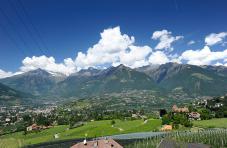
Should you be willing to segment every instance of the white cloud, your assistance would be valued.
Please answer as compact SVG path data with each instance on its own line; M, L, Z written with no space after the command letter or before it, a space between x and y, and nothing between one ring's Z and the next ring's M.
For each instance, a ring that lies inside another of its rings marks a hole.
M153 51L151 47L145 45L143 46L139 46L135 45L135 38L126 34L121 33L120 27L118 25L117 27L105 29L100 35L100 40L96 44L91 47L85 52L79 52L74 60L70 58L66 58L63 62L57 63L54 57L40 56L27 57L22 61L22 65L17 72L7 72L0 69L0 78L11 77L9 76L20 74L32 70L39 68L43 69L51 73L58 73L62 74L69 75L83 68L93 67L102 68L107 67L111 65L116 66L120 64L123 64L132 68L144 66L150 64L164 64L168 62L186 63L196 65L222 65L227 66L227 49L222 51L211 51L209 46L220 43L225 44L224 38L227 36L227 32L224 32L217 34L212 33L206 37L205 41L207 45L203 49L195 50L188 50L184 51L181 55L175 54L173 55L169 52L173 50L172 43L183 38L183 36L172 36L172 33L166 30L159 31L155 31L152 36L152 39L160 41L155 48L157 50ZM188 42L188 46L195 43L194 39Z
M143 66L148 64L147 58L148 54L152 52L152 49L148 46L137 46L131 45L133 46L129 46L129 50L127 52L127 50L120 52L119 57L119 63L123 64L132 68Z
M22 65L17 72L13 73L14 72L6 72L0 69L0 78L10 77L11 76L21 74L25 72L26 72L40 68L41 69L45 70L50 73L56 74L56 73L65 75L69 75L76 72L77 70L75 63L71 58L68 58L64 59L63 63L56 63L54 58L52 57L48 57L43 55L43 56L36 57L36 56L31 57L27 57L22 61Z
M205 41L206 45L211 46L216 44L220 44L223 43L224 40L227 35L227 32L222 32L220 33L211 33L210 35L206 36Z
M196 43L194 42L196 41L192 40L188 42L187 45L191 45Z
M160 51L155 51L157 52L153 52L150 56L149 59L149 63L154 64L164 64L171 61L169 59L167 56L164 52Z
M43 55L43 56L38 57L34 56L30 58L31 57L27 57L22 61L23 65L24 66L20 67L21 72L25 72L33 70L40 68L49 72L65 74L65 75L69 75L75 72L76 72L76 67L74 61L70 58L64 59L64 62L62 63L56 63L54 58L52 57L47 57Z
M9 77L13 75L13 73L12 72L8 72L4 71L1 69L0 70L0 79L3 78Z
M183 36L172 36L172 32L170 32L166 30L161 30L163 31L155 31L152 36L151 38L154 40L160 40L160 41L155 48L155 49L160 50L172 51L173 50L172 43L178 40L183 38Z
M133 55L134 56L139 56L136 58L136 60L141 59L141 55L143 56L144 53L141 54L142 53L138 54L138 49L134 49L135 47L133 46L133 44L135 41L134 37L132 36L131 37L125 34L122 34L120 30L120 27L109 28L109 29L106 29L100 34L101 35L101 38L98 43L96 44L94 46L88 49L86 53L79 52L77 56L75 62L77 66L80 68L95 67L95 66L106 65L106 64L113 64L114 63L122 62L126 64L128 61L130 61L129 56L132 56L132 53L134 53L137 52L137 55ZM140 49L140 52L144 52L145 50ZM130 50L129 53L126 53L127 50L129 49ZM122 59L121 56L124 56L126 59ZM134 65L132 63L130 63L130 65ZM132 59L136 57L131 57ZM133 62L132 60L131 62Z
M135 40L133 36L131 37L125 34L121 34L119 25L118 27L106 29L100 34L101 36L101 38L98 43L93 46L94 47L89 48L86 54L79 52L76 58L76 66L77 64L79 68L85 68L100 65L110 64L115 62L119 59L118 58L119 53L125 50L131 45L133 44Z
M218 66L226 66L227 68L227 63L224 63L218 62L213 65Z
M220 60L225 60L223 59L227 58L227 49L222 51L211 51L209 47L207 46L206 45L203 49L199 50L188 50L182 53L182 55L178 58L182 61L186 61L186 63L194 65L209 65L213 64L213 62Z
M153 50L148 46L137 46L133 45L135 41L133 36L129 37L127 34L122 34L119 27L112 28L106 29L100 34L101 38L98 43L89 48L86 53L79 52L76 57L75 61L70 58L64 59L64 61L60 63L56 63L54 57L48 57L44 55L37 57L35 56L31 57L27 57L22 61L22 65L17 73L13 74L19 74L40 68L45 70L51 73L59 73L69 75L75 72L80 69L84 68L93 67L102 67L116 64L121 63L133 68L149 64L148 63L147 57Z
M168 57L170 61L168 62L172 62L181 64L182 63L180 59L179 60L179 55L177 54L172 54L174 55L171 54L169 55L168 56ZM167 55L166 54L166 56L167 56Z
M223 66L223 64L219 62L218 62L213 65L217 66Z

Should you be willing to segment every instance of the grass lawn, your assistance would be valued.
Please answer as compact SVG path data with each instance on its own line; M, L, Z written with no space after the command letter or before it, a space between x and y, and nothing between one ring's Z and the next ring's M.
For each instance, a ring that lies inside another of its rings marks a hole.
M215 118L217 119L205 120L197 121L193 121L193 125L198 127L207 128L227 128L227 118Z
M22 147L23 145L23 141L21 139L11 138L2 138L4 139L0 138L0 148L9 148L13 147L11 148Z
M151 131L160 127L161 125L161 120L157 119L149 119L145 124L143 120L123 121L119 120L115 120L115 124L112 128L111 124L111 120L106 120L89 122L83 126L76 128L67 130L68 126L66 125L58 126L36 133L31 133L23 136L23 132L20 132L12 134L5 135L0 137L0 148L10 148L19 147L24 145L35 144L54 140L53 135L58 132L60 137L59 140L66 139L80 138L84 138L86 133L88 137L97 137L110 135L127 133L140 132Z

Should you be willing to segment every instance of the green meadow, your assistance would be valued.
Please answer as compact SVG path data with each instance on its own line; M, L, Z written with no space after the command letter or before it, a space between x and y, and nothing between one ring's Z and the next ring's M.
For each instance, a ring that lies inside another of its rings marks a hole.
M142 120L123 121L119 120L115 120L116 124L115 122L114 126L111 125L111 120L107 120L88 122L83 126L72 129L69 129L67 125L56 126L52 128L38 132L30 133L26 135L23 134L23 132L19 132L2 136L0 138L0 148L13 148L20 147L25 145L36 144L49 141L54 141L54 134L59 133L59 139L56 140L58 140L78 138L84 138L86 134L88 138L89 137L97 137L110 135L119 134L130 133L139 132L143 132L152 131L160 128L161 126L161 120L157 119L149 119L146 123Z
M56 126L52 128L38 132L33 132L26 135L24 135L24 132L19 132L11 134L8 134L0 137L0 148L14 148L21 147L26 145L35 144L41 143L49 141L69 139L80 138L84 138L86 134L88 138L89 137L96 137L112 135L116 134L120 134L140 132L146 132L155 130L160 128L161 126L161 120L157 119L149 119L146 123L142 120L135 120L129 121L115 120L115 123L113 127L111 124L111 120L107 120L88 122L83 125L83 126L71 129L70 130L68 125L64 125ZM227 128L227 118L222 118L220 119L213 119L209 120L193 121L193 123L194 127L209 128ZM59 133L59 137L58 139L54 139L54 134L57 134L55 133Z
M193 124L194 126L204 128L227 128L227 118L213 118L215 119L206 120L194 121Z

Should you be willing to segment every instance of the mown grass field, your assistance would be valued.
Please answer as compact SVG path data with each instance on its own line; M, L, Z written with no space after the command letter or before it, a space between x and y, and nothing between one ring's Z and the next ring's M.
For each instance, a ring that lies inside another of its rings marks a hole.
M205 120L197 121L193 121L193 125L198 127L205 128L227 128L227 118L216 118L218 119Z
M23 132L20 132L12 134L5 135L0 137L0 148L13 148L20 147L25 145L34 144L55 140L53 136L54 136L55 133L59 133L59 138L58 140L66 139L81 138L85 137L85 133L88 137L97 137L110 135L128 133L140 132L151 131L160 128L161 124L161 120L157 119L150 119L146 122L142 121L144 120L123 121L119 120L115 120L115 124L113 128L110 120L97 121L89 122L83 126L76 128L72 129L68 129L68 125L56 126L55 127L35 133L30 133L26 135L23 135Z

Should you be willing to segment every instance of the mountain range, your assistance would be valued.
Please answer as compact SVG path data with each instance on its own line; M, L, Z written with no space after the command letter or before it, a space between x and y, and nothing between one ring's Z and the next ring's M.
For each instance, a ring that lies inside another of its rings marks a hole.
M181 89L188 94L192 96L211 96L222 95L226 93L227 93L227 68L223 66L199 66L184 64L170 63L166 63L168 64L164 64L157 67L151 68L149 70L149 66L138 68L137 70L145 73L154 79L158 85L168 91L171 91L175 89Z
M64 97L82 97L100 95L107 93L118 93L126 91L141 90L150 90L166 94L170 93L176 90L180 90L190 96L196 97L199 96L217 96L227 94L227 68L223 66L198 66L185 64L169 63L160 65L150 65L134 69L121 65L114 67L110 67L106 69L97 69L93 68L83 69L69 76L55 75L44 70L38 69L21 74L6 78L0 80L0 82L10 90L14 90L34 95L35 96ZM0 91L0 95L4 95L5 92Z

